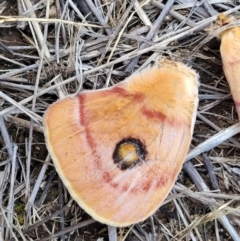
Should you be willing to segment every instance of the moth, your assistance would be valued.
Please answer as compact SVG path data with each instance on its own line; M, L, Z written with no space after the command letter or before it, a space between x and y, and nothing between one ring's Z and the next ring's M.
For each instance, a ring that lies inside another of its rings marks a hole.
M145 220L158 209L170 191L181 169L192 138L198 103L198 74L189 67L179 62L163 59L156 61L155 65L133 75L112 87L100 90L84 91L76 95L57 101L48 108L44 116L44 131L47 147L60 177L71 195L81 207L95 219L103 223L114 226L122 227Z
M235 104L239 120L240 118L240 26L236 26L238 27L232 27L223 31L220 35L221 40L220 51L222 59L223 65L223 70L229 85L232 96ZM219 21L221 25L225 25L229 23L233 22L234 18L232 17L228 17L224 14L220 14L218 18L218 22Z

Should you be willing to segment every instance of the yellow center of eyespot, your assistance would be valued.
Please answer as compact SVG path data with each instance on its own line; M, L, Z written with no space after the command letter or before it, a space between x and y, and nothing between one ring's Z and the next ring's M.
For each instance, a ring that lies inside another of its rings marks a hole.
M123 163L124 165L128 167L130 166L139 160L136 147L133 144L129 143L125 143L127 144L122 144L119 148L117 154L119 158Z

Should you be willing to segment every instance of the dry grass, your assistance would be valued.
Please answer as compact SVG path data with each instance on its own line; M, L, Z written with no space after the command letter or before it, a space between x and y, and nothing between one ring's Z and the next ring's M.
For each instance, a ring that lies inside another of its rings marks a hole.
M217 29L208 34L205 30L211 28L219 13L239 14L239 1L224 0L192 1L155 1L120 0L112 1L103 0L35 1L35 6L28 0L18 1L18 9L14 0L9 1L0 1L0 56L0 127L1 131L0 142L1 147L0 158L0 240L118 240L214 240L240 240L240 183L239 134L240 128L232 99L222 71L218 36L222 29ZM89 217L71 198L57 176L45 146L43 137L42 116L48 106L59 98L86 89L94 89L110 86L122 80L132 72L142 69L153 62L160 55L187 63L199 72L201 82L199 111L191 148L179 178L164 204L151 218L134 226L118 229L98 223ZM231 25L240 25L238 20Z

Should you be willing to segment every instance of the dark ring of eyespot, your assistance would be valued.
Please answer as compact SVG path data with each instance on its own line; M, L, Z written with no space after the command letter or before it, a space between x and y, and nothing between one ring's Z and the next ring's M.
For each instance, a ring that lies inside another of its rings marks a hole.
M138 164L139 164L143 163L146 159L147 153L145 146L142 142L142 141L136 138L129 137L123 139L119 142L117 143L113 153L113 160L116 165L122 170L124 170L132 168Z

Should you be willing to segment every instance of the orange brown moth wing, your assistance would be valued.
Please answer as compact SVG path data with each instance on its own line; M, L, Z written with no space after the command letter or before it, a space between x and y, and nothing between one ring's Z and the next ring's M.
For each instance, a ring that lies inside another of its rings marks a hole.
M220 36L221 40L220 51L222 59L224 73L228 82L236 108L239 120L240 120L240 26L236 27L230 28L222 32ZM221 18L225 18L223 23L229 23L233 21L234 20L231 16L229 18L222 14L218 17Z
M90 215L100 222L115 226L126 226L144 220L156 211L169 193L181 168L190 144L195 121L198 102L198 77L195 72L183 64L166 60L162 60L154 66L132 76L113 87L101 90L83 92L75 96L58 101L49 107L44 117L45 135L48 149L51 155L59 175L72 196L82 208L86 210Z

